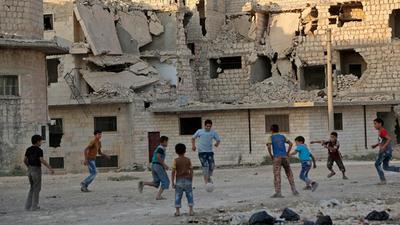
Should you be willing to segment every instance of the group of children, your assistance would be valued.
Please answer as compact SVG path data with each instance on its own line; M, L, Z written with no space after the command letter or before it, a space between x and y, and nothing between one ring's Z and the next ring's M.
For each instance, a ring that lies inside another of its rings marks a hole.
M305 139L302 135L295 138L296 145L293 149L293 143L279 132L279 126L275 124L271 126L271 135L267 140L267 149L273 163L273 169L275 193L270 197L275 198L279 198L283 197L281 190L281 167L283 167L294 195L300 195L295 186L293 173L290 167L289 157L298 154L301 162L301 166L300 179L306 183L304 190L308 190L315 191L319 184L308 177L309 173L312 167L317 167L315 158L305 143ZM175 147L175 151L178 156L173 162L171 177L172 182L172 186L175 190L175 216L179 216L183 194L185 194L188 201L189 209L189 215L194 215L193 208L194 203L192 182L193 178L193 167L190 159L185 156L186 148L184 144L179 143ZM42 138L39 134L32 137L32 146L26 150L24 162L28 168L28 175L31 186L26 204L26 210L38 210L39 194L41 186L41 164L45 165L53 175L54 171L43 158L43 152L40 148L42 142ZM197 150L201 165L205 184L212 184L212 177L215 166L213 147L213 142L215 147L220 146L220 138L217 132L212 129L212 120L205 120L205 129L199 129L192 137L192 151ZM148 186L159 188L156 198L158 200L166 199L162 196L163 191L169 188L170 182L167 172L169 168L165 162L166 154L166 149L168 145L168 137L162 136L160 139L160 145L155 149L152 160L152 171L153 181L149 182L139 181L138 186L139 192L143 191L144 186ZM389 166L389 162L392 157L391 139L386 129L383 127L384 123L382 119L378 118L374 120L374 126L379 132L379 142L373 145L372 148L379 148L379 152L375 164L380 180L380 184L386 184L386 181L383 170L396 172L400 172L400 167ZM101 152L101 131L94 131L94 138L86 148L84 152L85 158L84 164L88 166L89 176L81 182L81 192L89 192L88 187L95 177L96 173L95 156L99 154L109 159L109 156ZM335 162L342 173L342 179L348 179L345 173L345 169L339 149L340 145L338 139L338 133L332 132L329 140L325 140L311 141L310 144L320 144L328 150L328 154L327 167L330 172L327 177L330 178L336 174L332 167ZM197 147L195 141L198 140Z

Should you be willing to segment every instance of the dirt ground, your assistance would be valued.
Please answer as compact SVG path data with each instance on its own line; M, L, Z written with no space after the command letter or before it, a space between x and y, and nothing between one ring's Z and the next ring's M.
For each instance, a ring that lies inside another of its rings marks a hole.
M388 183L385 187L377 185L378 179L372 162L346 162L349 180L342 180L339 174L332 178L325 178L328 172L323 162L319 162L319 167L311 172L311 177L319 182L320 186L315 193L301 190L304 185L297 177L300 169L299 164L292 165L296 178L296 184L300 192L300 197L292 197L287 180L283 177L283 199L272 199L268 196L273 194L272 166L244 168L220 169L216 171L214 180L216 188L214 192L208 194L204 189L201 180L200 171L196 171L194 183L195 207L196 214L193 218L186 215L177 218L173 217L174 207L174 191L170 189L165 194L167 200L155 201L155 189L147 187L141 195L137 189L138 179L151 180L151 172L113 173L100 173L91 187L93 191L89 193L80 192L79 183L87 174L44 175L40 200L41 211L25 212L24 203L28 189L28 181L26 177L0 177L0 224L16 224L20 225L43 224L105 225L148 224L240 224L240 220L247 220L251 213L261 209L265 209L274 216L279 216L283 208L290 207L304 218L315 220L317 214L321 212L332 217L334 224L360 224L359 220L373 210L390 210L391 220L385 223L379 222L370 224L400 224L400 174L386 172ZM114 181L109 178L115 178L127 175L128 180L122 181ZM336 199L340 205L333 206L328 202L332 199ZM186 199L183 199L183 213L187 212Z

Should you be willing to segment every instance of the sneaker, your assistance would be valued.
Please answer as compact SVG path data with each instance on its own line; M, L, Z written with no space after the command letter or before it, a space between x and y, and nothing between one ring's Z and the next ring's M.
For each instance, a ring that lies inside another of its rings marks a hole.
M326 176L328 177L326 178L330 178L336 174L335 172L332 172Z
M40 206L35 206L37 207L33 207L32 206L31 211L36 211L40 210Z
M87 187L83 187L82 185L81 190L83 192L90 192Z
M302 189L305 190L312 190L312 186L306 186Z
M380 181L380 182L376 184L378 185L386 185L388 183L385 181Z
M344 175L343 176L343 180L348 180L348 177Z
M292 192L294 196L298 196L299 194L300 193L296 190L295 190Z
M314 182L310 185L312 185L312 188L311 189L313 193L317 188L319 184L316 182Z
M143 191L144 186L144 182L142 181L141 180L138 184L138 189L141 194Z
M275 193L275 194L270 197L272 198L284 198L284 196L280 193Z

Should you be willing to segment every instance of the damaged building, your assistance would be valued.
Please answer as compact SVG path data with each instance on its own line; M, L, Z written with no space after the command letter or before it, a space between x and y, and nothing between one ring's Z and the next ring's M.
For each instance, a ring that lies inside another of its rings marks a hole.
M103 150L113 156L109 162L98 157L98 167L130 169L138 165L148 165L160 135L170 136L170 145L180 142L190 145L191 135L203 125L205 119L212 119L216 130L220 133L223 142L215 157L219 165L261 162L265 154L265 139L271 124L277 123L290 139L302 134L307 140L327 138L326 57L326 29L332 29L334 83L335 129L339 134L343 155L364 155L377 138L371 121L379 115L387 121L387 127L393 137L399 136L399 125L393 109L399 102L398 92L400 75L395 65L400 56L400 0L360 1L292 1L200 0L158 1L79 0L45 0L43 17L45 38L69 49L69 54L47 56L48 81L49 131L49 160L52 166L66 171L77 172L85 169L81 164L82 152L95 129L103 130ZM326 157L325 151L316 146L315 151L319 157ZM195 158L192 152L188 156Z
M45 140L49 139L47 127L49 121L48 117L47 98L46 55L61 54L67 53L67 50L59 46L54 41L47 41L43 39L43 1L20 0L22 1L1 1L0 6L0 172L12 172L21 168L23 157L26 149L31 143L31 136L36 133L42 135Z

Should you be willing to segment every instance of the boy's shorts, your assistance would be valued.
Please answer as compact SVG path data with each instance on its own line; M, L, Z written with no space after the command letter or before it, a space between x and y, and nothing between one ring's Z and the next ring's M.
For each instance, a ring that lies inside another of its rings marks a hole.
M164 168L161 164L155 163L153 163L152 166L152 170L153 182L156 186L158 188L161 184L161 188L164 189L164 190L169 188L169 184L170 184L169 178Z
M205 176L212 176L213 172L215 167L214 154L213 152L201 152L199 153L199 157L202 167L204 177Z

